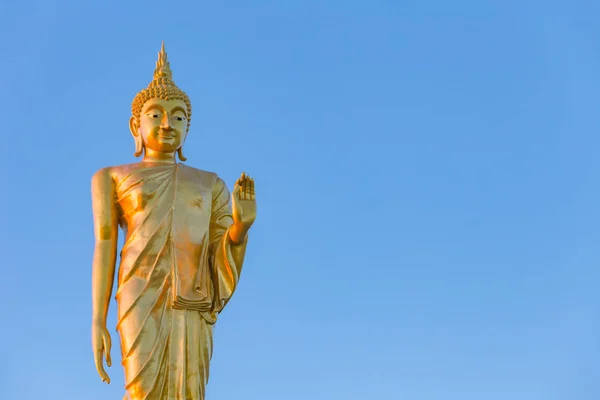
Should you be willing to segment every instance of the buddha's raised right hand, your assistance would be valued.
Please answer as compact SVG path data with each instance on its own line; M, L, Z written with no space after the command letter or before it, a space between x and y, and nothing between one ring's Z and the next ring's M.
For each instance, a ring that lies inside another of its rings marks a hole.
M104 369L103 362L105 357L108 368L111 366L111 359L110 355L111 347L111 337L105 325L95 323L92 327L92 343L96 368L103 382L110 383L110 378Z

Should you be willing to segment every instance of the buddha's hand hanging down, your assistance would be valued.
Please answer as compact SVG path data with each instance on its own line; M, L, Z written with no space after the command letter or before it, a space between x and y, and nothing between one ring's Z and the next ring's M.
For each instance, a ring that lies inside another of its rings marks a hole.
M229 236L232 241L237 244L242 243L246 236L248 231L256 219L256 205L254 185L254 180L243 172L235 184L232 194L232 213L233 223L231 227Z
M97 370L103 382L110 383L110 378L104 369L103 362L106 358L106 363L109 368L111 365L111 358L110 354L111 350L111 338L109 333L105 326L101 324L94 324L92 330L92 343L94 354L94 358Z

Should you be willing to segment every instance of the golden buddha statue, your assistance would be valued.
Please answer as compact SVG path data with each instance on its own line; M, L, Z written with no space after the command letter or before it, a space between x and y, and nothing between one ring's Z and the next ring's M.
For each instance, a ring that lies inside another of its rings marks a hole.
M110 382L103 363L111 366L111 340L106 324L116 265L119 226L126 236L121 252L116 293L118 324L125 377L126 400L203 400L212 351L213 324L235 291L243 264L247 241L247 234L256 217L256 206L253 179L243 173L237 181L231 194L223 181L217 174L190 167L176 160L185 161L182 149L189 129L192 109L188 96L175 85L163 42L152 82L133 99L130 127L135 143L135 156L143 156L142 162L103 168L92 177L92 196L95 242L92 286L93 302L92 340L96 368L103 381Z

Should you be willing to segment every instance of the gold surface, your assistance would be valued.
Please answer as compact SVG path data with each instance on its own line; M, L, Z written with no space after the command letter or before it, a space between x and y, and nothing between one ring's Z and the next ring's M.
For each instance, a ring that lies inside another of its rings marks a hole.
M136 96L133 102L130 129L135 142L135 155L144 157L137 163L102 168L92 177L92 199L95 241L92 283L93 312L92 325L92 343L96 367L102 380L109 383L110 379L104 368L104 359L110 368L111 338L106 325L107 315L116 267L119 226L125 235L125 243L121 250L116 293L118 323L125 380L125 400L204 400L212 348L212 332L217 316L233 295L239 279L247 244L247 234L256 217L256 206L253 179L242 172L231 194L223 181L217 174L190 167L176 160L176 154L185 162L182 150L191 120L191 103L187 95L175 85L163 43L152 82Z

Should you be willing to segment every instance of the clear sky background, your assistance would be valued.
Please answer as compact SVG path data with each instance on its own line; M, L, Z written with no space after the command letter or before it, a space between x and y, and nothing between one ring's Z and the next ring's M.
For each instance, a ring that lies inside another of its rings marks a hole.
M194 110L190 135L185 145L189 165L219 173L231 188L242 170L256 178L259 208L239 289L218 322L207 400L334 400L597 400L600 396L600 99L600 2L579 0L297 1L61 1L43 0L20 2L5 0L0 4L2 46L0 108L2 112L0 172L1 329L0 398L8 400L37 399L122 399L124 389L113 301L108 325L113 338L111 385L101 383L94 366L90 342L92 231L90 177L100 167L133 162L134 145L128 129L131 99L151 81L159 45L164 38L176 83L190 95Z

